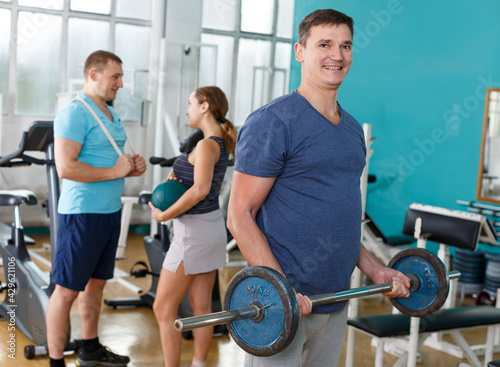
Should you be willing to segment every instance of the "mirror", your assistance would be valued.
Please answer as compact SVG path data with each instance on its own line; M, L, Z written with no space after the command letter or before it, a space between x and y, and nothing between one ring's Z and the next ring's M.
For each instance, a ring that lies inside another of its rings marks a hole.
M486 97L481 150L477 191L476 199L482 201L500 204L500 88L489 88L486 92Z

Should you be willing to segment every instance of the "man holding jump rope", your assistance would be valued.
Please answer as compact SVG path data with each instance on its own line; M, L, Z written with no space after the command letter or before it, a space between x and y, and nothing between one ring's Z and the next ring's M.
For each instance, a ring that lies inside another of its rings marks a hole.
M62 181L62 189L58 204L59 222L55 260L53 265L52 282L56 285L47 307L47 341L51 367L65 365L63 353L69 324L71 307L77 296L81 323L83 344L76 361L77 366L126 366L130 358L116 354L100 344L98 337L98 324L103 290L107 280L113 277L114 263L120 230L121 212L121 199L125 177L142 175L146 169L145 160L138 154L122 154L127 136L118 114L106 102L115 99L118 90L123 87L121 59L112 53L105 51L96 51L87 58L84 67L85 86L82 92L59 112L54 122L55 160L58 174Z

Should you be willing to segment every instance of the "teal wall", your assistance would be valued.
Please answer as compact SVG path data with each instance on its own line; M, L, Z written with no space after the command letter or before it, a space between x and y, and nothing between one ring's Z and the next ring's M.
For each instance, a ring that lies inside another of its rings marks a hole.
M500 2L492 0L478 2L471 0L394 0L378 1L356 0L300 0L295 3L295 42L297 27L302 18L314 10L331 7L350 15L355 20L354 59L350 72L339 91L339 103L362 123L372 123L372 134L376 139L372 145L373 152L369 172L377 175L377 182L369 185L366 209L386 235L400 235L406 209L413 202L462 210L466 208L456 204L456 200L474 200L478 173L485 94L486 87L500 87ZM291 71L291 90L300 85L300 64L294 60Z

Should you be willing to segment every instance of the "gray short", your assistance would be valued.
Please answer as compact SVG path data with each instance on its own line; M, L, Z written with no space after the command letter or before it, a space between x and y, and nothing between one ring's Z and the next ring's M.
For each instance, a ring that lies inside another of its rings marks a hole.
M244 367L312 367L337 366L342 349L346 328L348 306L333 314L312 314L300 319L297 332L292 342L286 349L279 353L269 357L257 357L246 354Z
M163 267L175 273L182 261L184 265L186 275L190 274L205 273L225 266L226 260L226 252L227 234L223 216L221 210L216 210L211 212L202 214L187 214L173 220L173 230L174 236L172 242L164 260Z

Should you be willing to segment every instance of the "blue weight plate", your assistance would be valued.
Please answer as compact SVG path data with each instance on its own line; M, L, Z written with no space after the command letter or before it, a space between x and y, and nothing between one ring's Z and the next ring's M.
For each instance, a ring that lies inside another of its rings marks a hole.
M484 283L485 279L483 278L478 278L464 277L463 279L461 275L460 280L463 283L474 283L472 284L479 283Z
M449 276L445 266L440 259L427 250L419 248L411 248L398 252L390 262L388 266L405 274L414 274L420 281L421 285L418 290L411 292L410 297L399 297L390 299L391 303L399 310L406 315L414 317L422 317L427 316L440 309L445 302L447 298L449 290Z
M462 266L455 264L454 266L454 270L458 270L461 274L480 275L483 275L483 277L485 273L485 269L483 267L482 269L476 268L471 268Z
M459 270L461 275L460 276L461 281L464 278L480 278L484 279L485 277L485 272L480 273L474 272L470 272L462 270L457 268L457 270Z
M494 262L500 262L500 254L496 253L486 253L486 259L487 259Z
M463 275L470 276L483 276L484 278L485 273L484 268L482 271L467 269L469 268L455 267L456 270L460 271L461 275L461 278Z
M487 267L487 269L493 270L495 271L500 272L500 263L492 261L489 261Z
M472 262L463 260L457 257L453 260L454 265L458 267L459 266L465 268L473 269L477 269L481 270L486 268L486 261L476 262Z
M480 255L475 256L465 255L457 253L455 255L455 259L457 259L464 262L477 263L479 263L486 262L486 258L483 253L478 254Z
M496 294L498 287L493 286L488 284L484 284L484 289L486 289L486 290Z
M224 300L224 310L235 310L248 307L252 304L256 304L264 308L262 317L255 319L243 319L234 321L228 324L228 329L234 341L244 350L250 354L257 356L269 356L277 353L286 348L294 338L298 325L299 313L298 304L293 289L285 278L275 270L265 267L247 267L239 272L231 279L226 290Z
M495 274L499 274L500 276L500 267L490 266L489 263L487 267L486 268L487 273L488 271Z
M488 268L485 273L486 277L494 278L496 279L500 279L500 272L496 271L494 271Z
M487 279L483 282L486 284L490 286L492 286L498 288L500 287L500 281L496 281L489 279Z
M486 270L489 271L500 274L500 266L496 265L497 264L493 262L489 262L486 267Z
M498 264L499 262L500 264L500 254L495 253L495 254L490 253L486 253L486 260L488 260Z
M462 255L465 257L469 257L470 258L474 257L476 258L480 258L485 256L485 253L481 251L473 251L465 249L456 248L455 250L455 254Z
M483 284L481 283L474 283L468 284L470 283L464 283L459 281L458 284L458 292L465 294L474 294L482 290L483 288Z

